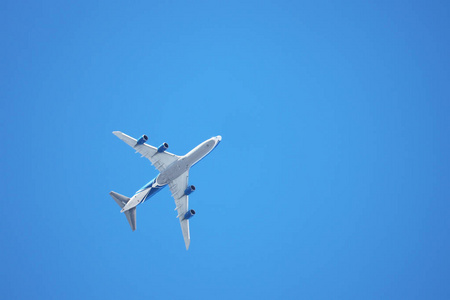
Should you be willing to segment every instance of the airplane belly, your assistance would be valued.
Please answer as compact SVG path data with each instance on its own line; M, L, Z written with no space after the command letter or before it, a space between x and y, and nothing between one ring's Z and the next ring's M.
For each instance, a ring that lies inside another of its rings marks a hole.
M143 190L137 194L132 197L128 202L122 209L121 212L123 212L133 208L134 207L135 207L143 201L148 194L150 189L145 189L147 190Z
M186 161L187 169L195 164L208 154L212 149L210 145L209 144L205 144L187 157L186 156Z
M157 180L158 185L165 185L169 183L173 180L175 179L185 172L189 167L189 166L185 160L180 160L172 165L171 167L163 171L160 175Z
M150 198L165 187L165 185L163 186L159 186L150 188L150 189L148 193L145 197L144 199L143 197L142 203L149 199Z

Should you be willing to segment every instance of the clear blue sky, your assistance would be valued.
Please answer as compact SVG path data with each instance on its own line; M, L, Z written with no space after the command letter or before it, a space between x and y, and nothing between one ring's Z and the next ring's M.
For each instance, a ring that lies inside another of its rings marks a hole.
M1 189L0 232L0 299L308 299L450 299L449 139L450 123L450 7L447 1L329 1L130 1L119 2L3 1L0 5L0 185ZM219 147L191 171L190 182L198 187L189 204L198 212L191 223L191 248L186 251L168 188L137 209L137 230L133 233L117 205L107 194L112 190L128 196L157 175L151 164L110 133L116 129L136 137L147 133L153 145L169 142L171 152L182 155L201 142L219 134L224 137Z

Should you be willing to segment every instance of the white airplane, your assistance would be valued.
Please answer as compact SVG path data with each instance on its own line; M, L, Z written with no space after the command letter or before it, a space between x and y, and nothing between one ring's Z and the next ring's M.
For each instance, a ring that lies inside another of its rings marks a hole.
M149 138L145 135L137 140L119 131L114 131L113 134L132 147L144 157L148 158L160 173L160 174L136 192L134 196L129 198L112 191L109 193L121 208L121 212L124 212L133 232L136 228L136 206L144 202L163 188L168 185L175 200L176 210L178 215L187 251L190 244L189 219L196 214L194 210L188 208L188 199L190 194L195 191L195 186L188 184L189 170L194 165L212 151L220 142L222 138L220 135L207 140L196 147L184 156L180 156L167 152L168 144L164 143L156 148L145 143Z

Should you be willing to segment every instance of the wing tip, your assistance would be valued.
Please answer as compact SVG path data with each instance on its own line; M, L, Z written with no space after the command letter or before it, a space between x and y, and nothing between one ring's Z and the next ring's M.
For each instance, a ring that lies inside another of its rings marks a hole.
M190 245L190 235L188 230L188 236L185 236L184 240L185 242L186 250L188 250Z

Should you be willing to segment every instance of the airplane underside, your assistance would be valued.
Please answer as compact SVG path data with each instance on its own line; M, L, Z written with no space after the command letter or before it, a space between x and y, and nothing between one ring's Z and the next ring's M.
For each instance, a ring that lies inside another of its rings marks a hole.
M136 230L136 207L150 198L166 186L168 185L175 201L175 210L177 211L179 220L185 243L186 250L189 248L190 240L189 219L195 215L195 210L189 208L189 195L195 191L195 187L188 184L189 172L190 168L213 150L221 141L221 136L213 137L205 141L183 156L178 156L174 154L167 152L168 144L164 143L157 148L146 144L148 138L145 134L137 140L119 131L112 132L143 156L150 160L152 164L160 173L159 175L136 192L134 196L129 198L112 191L110 195L116 202L120 206L128 221L132 230Z

